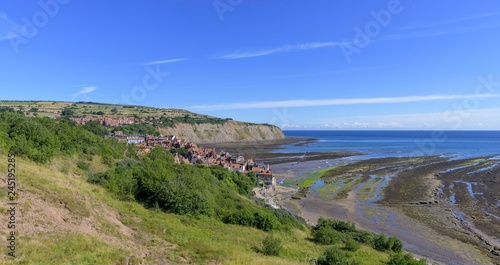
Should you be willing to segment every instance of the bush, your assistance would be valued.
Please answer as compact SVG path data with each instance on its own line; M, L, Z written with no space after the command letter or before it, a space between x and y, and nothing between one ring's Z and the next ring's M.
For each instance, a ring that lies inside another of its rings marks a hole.
M77 166L77 167L83 170L88 171L89 169L89 165L86 163L80 160L79 161L78 160L76 164Z
M345 253L339 249L335 247L333 247L327 249L322 256L319 257L317 263L319 265L350 265L350 264L347 259L347 257Z
M347 239L349 240L346 240L344 249L349 251L354 252L360 249L361 246L360 243L352 239Z
M388 240L388 249L393 251L397 253L398 253L402 252L403 248L403 243L398 238L394 237L389 237Z
M265 255L272 256L278 256L282 248L282 244L281 240L273 236L269 235L262 241L263 246L262 251Z
M330 227L325 227L323 226L313 230L312 234L313 238L313 242L314 241L320 244L326 245L335 244L341 241L342 237L341 233L337 231Z
M403 248L403 243L399 239L395 237L390 237L388 238L383 234L376 236L373 246L375 250L382 251L392 251L398 253L402 252Z
M369 231L356 231L358 232L350 233L350 234L354 240L358 241L358 242L372 246L374 245L374 241L376 236L375 234Z
M330 227L335 230L341 232L356 232L356 229L354 223L350 222L346 222L341 220L332 220L321 217L318 219L318 223L316 227Z
M383 234L379 234L381 235L376 236L376 239L375 237L373 248L379 251L384 251L388 250L387 239L385 235Z

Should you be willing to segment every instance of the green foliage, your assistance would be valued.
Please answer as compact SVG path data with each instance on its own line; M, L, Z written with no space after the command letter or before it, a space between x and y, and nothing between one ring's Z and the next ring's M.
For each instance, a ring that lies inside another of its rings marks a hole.
M77 166L77 167L83 170L88 171L89 169L89 165L86 163L80 160L79 161L78 160L76 164Z
M293 218L289 215L264 207L260 207L245 199L251 192L256 179L250 174L250 178L238 172L233 172L221 167L212 167L174 164L172 154L164 148L157 147L152 149L150 153L141 158L135 157L121 160L112 168L103 174L94 174L89 176L89 182L104 186L122 200L136 200L150 207L157 207L165 211L177 214L199 216L199 215L212 216L226 223L255 227L264 231L268 231L290 227L302 227L302 223L297 222L298 218Z
M60 149L60 143L51 131L35 120L26 118L21 118L16 122L11 124L11 126L8 132L9 138L12 139L13 143L10 151L15 154L19 155L23 155L32 160L43 163L48 162L55 155L56 151Z
M184 146L180 148L174 148L170 149L170 152L175 155L175 154L179 153L178 154L181 156L185 158L188 158L189 157L189 153L188 149Z
M335 244L341 242L342 238L342 237L341 233L333 229L332 227L328 226L316 226L313 230L312 232L313 240L314 241L320 244L327 245Z
M271 235L269 235L263 240L262 245L262 251L265 255L272 256L278 256L280 252L282 249L282 243L280 239Z
M4 147L11 152L40 163L47 163L56 156L80 154L93 155L106 155L116 158L123 156L126 145L110 139L103 139L71 121L67 119L63 119L58 122L48 118L29 118L19 113L7 112L0 112L0 138Z
M402 252L403 248L403 243L399 239L395 237L391 237L387 238L384 234L382 234L375 237L373 245L374 249L378 250L379 251L392 251L398 253Z
M342 234L352 233L357 231L354 224L350 222L347 222L339 220L333 220L320 217L317 224L312 231L313 241L322 244L334 244L340 242L342 239Z
M389 261L385 264L390 265L426 265L427 263L426 259L418 260L414 259L412 255L408 254L395 253L390 255Z
M46 118L29 118L15 112L0 112L0 145L8 151L40 163L46 163L57 156L76 156L81 159L75 163L77 167L89 173L88 181L106 188L121 200L138 201L150 207L156 207L170 213L195 216L204 215L229 223L255 227L264 231L285 230L295 227L303 229L303 222L297 217L283 211L260 206L248 199L256 182L255 174L244 175L239 172L232 172L224 168L175 164L171 152L163 148L153 148L150 153L138 158L136 146L120 143L114 138L104 139L99 136L102 126L91 123L87 126L77 126L75 122L65 118L58 121ZM96 157L111 168L102 173L90 172L89 164Z
M154 126L150 124L137 123L135 124L130 124L113 127L114 129L112 130L117 131L121 131L126 135L151 135L158 136L159 132L156 130Z
M353 239L348 239L345 241L345 245L344 249L349 251L354 252L358 250L361 246L359 242L358 242Z
M15 110L13 108L9 107L0 106L0 112L14 112Z
M92 133L99 136L104 136L108 135L108 130L103 126L99 123L95 121L89 121L83 125L83 128Z
M67 117L72 117L75 113L75 109L71 107L66 107L62 110L61 114L62 116Z
M386 237L384 234L380 234L375 238L373 248L379 251L384 251L388 250L387 238Z
M403 248L403 243L398 238L394 237L389 237L388 240L388 249L393 251L394 252L398 253L402 252Z
M373 246L375 239L377 235L372 232L368 231L361 230L359 231L358 231L351 233L350 234L352 238L353 239L361 243L371 246Z
M318 223L316 227L330 227L335 230L341 232L356 232L356 229L354 223L350 222L346 222L341 220L333 220L321 217L318 219Z
M317 263L319 265L349 265L350 263L348 262L346 253L336 247L332 247L327 249L326 249L323 255L318 258Z

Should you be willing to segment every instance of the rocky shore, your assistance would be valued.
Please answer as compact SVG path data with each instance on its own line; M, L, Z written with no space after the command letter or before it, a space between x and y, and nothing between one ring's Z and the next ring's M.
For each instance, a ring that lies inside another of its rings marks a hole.
M301 160L297 159L292 162L284 160L272 165L275 175L282 185L267 194L273 198L273 202L301 216L313 224L321 216L353 221L361 228L398 237L404 242L407 250L417 255L439 264L500 264L499 248L500 228L500 166L499 161L492 157L453 159L435 156L404 158L385 158L365 160L352 159L351 154L330 153L321 155L322 159Z

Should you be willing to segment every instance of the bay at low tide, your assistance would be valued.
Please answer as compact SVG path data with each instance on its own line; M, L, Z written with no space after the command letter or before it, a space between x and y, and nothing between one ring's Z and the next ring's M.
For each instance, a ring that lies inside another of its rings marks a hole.
M286 144L275 152L290 153L325 152L346 151L359 152L366 154L363 158L386 157L415 156L430 155L443 155L457 157L469 157L500 154L500 131L386 131L379 130L375 131L369 130L288 130L284 131L287 138L313 138L318 140L302 144Z

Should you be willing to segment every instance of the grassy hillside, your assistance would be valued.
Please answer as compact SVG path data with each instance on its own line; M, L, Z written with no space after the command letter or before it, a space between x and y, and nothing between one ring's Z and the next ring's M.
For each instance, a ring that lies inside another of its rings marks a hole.
M160 147L143 156L138 155L134 147L103 139L82 127L69 122L46 119L31 119L14 112L0 112L0 201L1 238L6 244L11 230L6 227L10 217L7 203L9 199L8 168L8 154L16 154L15 166L17 199L16 225L17 241L16 258L9 258L6 247L0 254L0 264L265 264L307 264L319 257L325 265L338 258L342 264L384 264L392 254L401 251L400 241L356 230L353 225L345 222L323 220L314 228L306 226L290 213L264 206L251 197L252 178L222 168L173 164L173 156ZM263 240L270 235L275 239L265 240L272 245L263 248ZM404 259L400 254L395 258Z
M0 259L5 264L128 264L172 264L193 262L197 264L307 264L306 260L320 256L326 246L320 246L307 239L310 237L309 230L276 231L272 233L282 240L284 248L279 257L270 257L256 252L268 233L254 228L227 224L212 218L201 216L197 217L176 215L149 209L136 202L118 200L115 195L103 188L87 182L86 172L76 166L76 158L55 159L50 165L40 165L18 158L19 221L19 246L17 259L8 258L4 250L1 254ZM364 246L353 255L366 261L360 264L380 264L387 259L387 254L378 252L367 246ZM91 170L102 171L107 167L96 158L90 165ZM1 200L6 201L6 184L3 177ZM6 208L2 208L1 223L7 223ZM0 163L0 172L6 172L6 163ZM3 224L0 236L5 237L7 232ZM0 161L7 161L7 155L1 153Z
M163 117L175 119L184 119L185 115L189 115L191 119L198 121L205 121L218 120L222 122L227 119L218 118L206 115L198 114L186 110L167 108L157 108L141 106L106 104L87 102L65 102L43 101L0 101L0 107L8 107L12 108L16 111L21 111L32 115L35 113L41 117L60 115L64 109L69 109L73 111L73 116L77 117L89 115L94 116L125 116L130 117L134 116L142 118L145 117Z
M280 128L267 124L257 124L235 121L229 118L222 118L199 114L180 109L164 108L155 108L142 106L120 105L106 104L87 102L62 102L40 101L0 101L0 110L14 111L22 113L29 117L47 117L51 118L68 117L85 117L90 116L95 118L108 117L134 117L139 123L106 128L108 131L117 130L131 134L178 135L192 142L199 143L274 140L281 139L285 137Z

